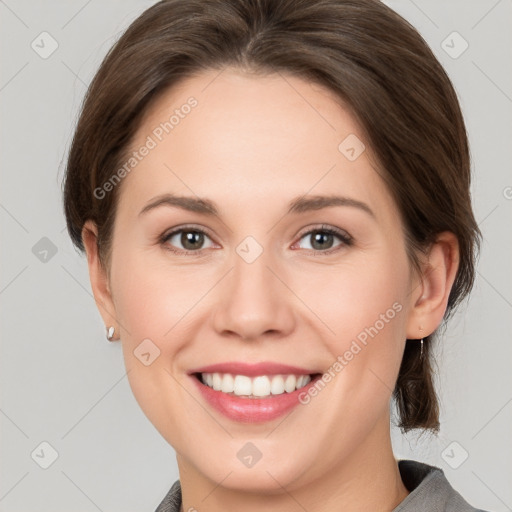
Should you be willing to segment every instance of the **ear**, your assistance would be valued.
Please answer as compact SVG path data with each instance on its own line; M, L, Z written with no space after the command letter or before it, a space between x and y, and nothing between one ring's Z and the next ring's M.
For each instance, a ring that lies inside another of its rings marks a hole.
M90 281L95 301L101 316L106 327L114 326L118 331L119 325L116 319L115 308L110 288L109 279L107 273L101 264L99 259L97 238L98 234L96 224L91 220L87 220L82 229L82 239L87 255Z
M429 250L426 261L422 264L423 270L416 288L412 293L413 301L407 325L407 339L419 339L432 334L441 323L445 313L451 289L455 279L459 264L459 246L457 238L453 233L447 231L439 234Z

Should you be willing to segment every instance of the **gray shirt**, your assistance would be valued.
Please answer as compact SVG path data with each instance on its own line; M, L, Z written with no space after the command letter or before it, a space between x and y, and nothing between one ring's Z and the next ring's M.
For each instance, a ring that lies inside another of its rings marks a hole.
M398 465L402 480L404 484L410 493L392 512L485 512L468 504L458 492L454 490L446 478L443 471L439 468L411 460L399 460ZM180 512L181 502L181 490L180 481L177 480L154 512Z

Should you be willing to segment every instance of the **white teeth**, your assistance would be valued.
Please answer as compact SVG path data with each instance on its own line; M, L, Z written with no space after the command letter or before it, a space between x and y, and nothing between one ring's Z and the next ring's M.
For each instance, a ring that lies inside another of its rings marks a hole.
M255 396L259 396L261 397L270 395L270 379L266 376L260 376L253 379L252 386L252 394Z
M252 395L252 383L250 377L242 375L236 375L234 382L234 391L235 395Z
M270 391L273 395L276 395L284 393L285 389L284 384L284 379L280 376L275 376L272 380L271 382Z
M215 373L201 373L201 379L204 384L218 391L239 396L266 397L266 396L283 394L285 392L290 393L307 385L311 380L310 375L286 375L258 376L253 378L243 375L238 375Z
M296 389L297 379L294 375L288 375L285 380L284 385L285 391L289 393L294 391Z
M221 391L225 393L229 393L234 391L234 380L232 376L233 375L227 374L222 378L222 382Z
M222 378L220 374L216 373L214 373L213 376L213 389L218 391L221 390L222 382Z

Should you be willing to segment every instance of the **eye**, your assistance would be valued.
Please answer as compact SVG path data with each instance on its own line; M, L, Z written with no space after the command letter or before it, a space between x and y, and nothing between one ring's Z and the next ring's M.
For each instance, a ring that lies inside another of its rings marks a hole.
M203 249L213 247L211 240L207 233L202 229L194 227L183 227L164 234L160 241L168 249L174 252L181 253L198 253ZM204 244L206 240L210 240L210 245L205 247Z
M315 229L310 230L303 234L300 240L309 240L309 247L305 247L305 249L312 250L316 252L329 253L336 251L339 248L343 246L348 246L352 245L353 240L346 232L329 226L322 226ZM332 246L336 238L341 242L337 245Z

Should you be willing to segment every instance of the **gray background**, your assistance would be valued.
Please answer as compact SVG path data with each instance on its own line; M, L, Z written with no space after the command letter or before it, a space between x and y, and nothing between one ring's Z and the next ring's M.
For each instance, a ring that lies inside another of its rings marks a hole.
M139 13L155 2L147 0L67 0L55 1L0 0L2 59L0 93L2 151L0 213L2 231L0 289L1 317L1 440L0 511L152 511L178 476L173 449L160 436L135 403L125 373L120 344L109 344L104 337L104 329L91 294L86 260L75 252L64 228L60 189L65 157L85 89L110 45ZM512 449L511 238L512 178L510 167L512 139L511 0L451 1L390 0L386 2L419 29L447 70L458 92L469 130L475 176L472 190L476 216L485 237L475 289L469 302L456 314L439 349L441 357L439 383L442 405L442 430L438 437L392 434L396 457L422 460L441 467L452 484L471 504L495 512L512 510ZM40 466L51 463L52 448L40 444L47 441L59 456L46 470ZM45 31L57 42L58 48L45 59L53 43ZM466 43L470 46L459 56Z

